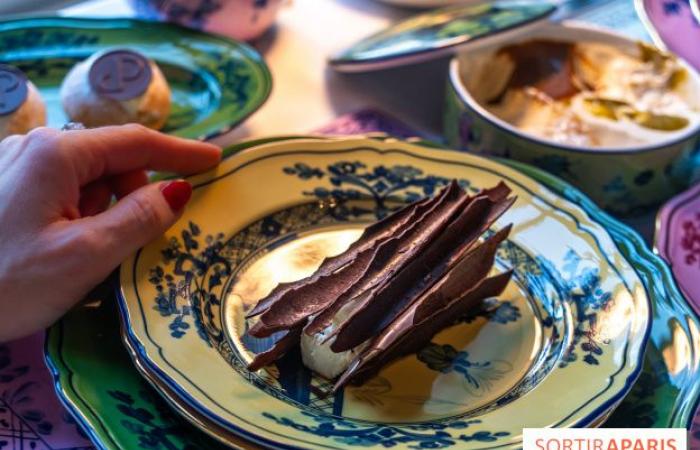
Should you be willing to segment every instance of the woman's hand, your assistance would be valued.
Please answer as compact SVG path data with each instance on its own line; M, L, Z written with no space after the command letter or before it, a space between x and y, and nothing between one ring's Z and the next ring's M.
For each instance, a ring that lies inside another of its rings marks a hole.
M222 152L214 145L170 137L137 125L127 125L87 130L61 131L44 128L34 130L27 135L11 136L0 142L0 342L30 334L53 323L132 253L167 230L178 218L191 193L191 185L181 180L148 185L146 170L160 170L188 174L202 171L217 165ZM113 193L119 200L109 208Z

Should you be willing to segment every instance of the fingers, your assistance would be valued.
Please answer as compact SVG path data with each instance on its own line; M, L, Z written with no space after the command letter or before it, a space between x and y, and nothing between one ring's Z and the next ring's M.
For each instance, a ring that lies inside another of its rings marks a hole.
M93 216L107 209L111 200L112 194L112 190L108 184L108 183L103 180L99 180L89 184L82 189L80 195L79 206L80 216L82 217Z
M146 171L142 170L137 170L114 176L110 181L109 184L113 192L116 196L119 199L126 196L132 192L146 185L149 181Z
M95 280L106 276L125 259L141 247L163 234L179 217L192 192L189 183L180 180L165 183L145 185L120 200L108 210L92 217L88 217L72 222L73 226L78 227L81 235L99 237L97 248L84 252L85 266L96 273Z
M78 171L82 185L103 176L110 176L143 169L174 172L182 174L191 174L203 171L213 167L221 160L221 150L212 144L169 136L136 124L112 126L85 130L65 131L60 134L59 139L62 150L68 153L77 165L81 166Z

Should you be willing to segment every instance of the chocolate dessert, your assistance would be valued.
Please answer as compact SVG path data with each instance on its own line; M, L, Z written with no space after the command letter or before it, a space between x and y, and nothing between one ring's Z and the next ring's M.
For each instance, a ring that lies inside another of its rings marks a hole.
M271 348L257 355L248 367L254 371L273 362L298 345L305 365L326 378L337 379L334 391L348 383L359 383L370 377L390 361L419 350L437 333L480 305L483 299L501 294L510 279L510 272L489 277L498 245L508 236L511 226L506 227L479 243L480 238L489 228L514 202L510 189L503 183L470 196L454 181L434 197L413 203L367 228L357 241L342 254L325 260L312 276L290 283L280 284L247 314L254 323L247 333L259 339L277 333L281 336Z

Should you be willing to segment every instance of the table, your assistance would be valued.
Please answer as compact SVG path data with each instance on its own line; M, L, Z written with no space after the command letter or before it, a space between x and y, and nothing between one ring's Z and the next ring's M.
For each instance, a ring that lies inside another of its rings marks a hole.
M444 58L424 64L364 74L339 74L328 68L325 62L328 56L394 21L410 15L414 11L388 6L373 0L289 0L280 13L277 25L253 44L264 56L273 74L273 91L267 103L241 126L214 140L218 144L224 146L245 138L276 134L303 133L319 128L340 115L369 107L376 108L390 113L429 139L439 139L448 60ZM17 414L9 415L0 398L0 448L19 448L32 441L37 449L74 449L89 448L89 442L77 432L75 426L61 409L57 399L52 396L53 388L49 372L27 371L12 381L17 389L31 381L34 396L28 401L39 409L24 408ZM630 35L646 39L645 32L636 19L631 0L598 0L606 9L597 8L584 13L580 18L613 27ZM24 367L41 367L42 336L37 335L16 343L0 346L0 376L10 373L21 373ZM61 15L80 16L133 16L126 0L91 0L58 10ZM624 220L635 228L651 243L654 213L647 216ZM39 432L39 425L45 422L58 424L54 431L67 439L53 442ZM25 3L36 11L36 2ZM25 355L11 360L10 355ZM2 446L4 440L9 443L9 447Z

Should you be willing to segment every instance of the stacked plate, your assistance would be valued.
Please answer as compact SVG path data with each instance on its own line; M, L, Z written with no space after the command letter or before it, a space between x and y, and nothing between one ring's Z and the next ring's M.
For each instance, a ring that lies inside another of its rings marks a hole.
M183 217L164 237L148 245L123 264L115 280L124 343L142 378L135 374L114 330L114 311L107 292L99 292L50 331L46 350L62 396L98 444L105 448L211 448L216 446L193 426L223 445L238 448L520 448L523 427L600 426L608 417L614 426L687 426L699 391L692 381L698 372L698 319L679 294L664 263L648 251L635 233L609 217L573 188L547 174L513 162L501 162L383 137L336 138L289 137L252 142L229 149L233 154L214 171L191 178L195 193ZM515 225L511 237L498 250L496 270L514 269L515 275L504 294L488 302L486 309L435 336L431 343L416 354L392 363L364 385L348 387L332 396L323 395L330 383L304 368L297 355L254 373L245 369L254 354L272 345L272 339L262 343L248 339L245 312L278 283L310 275L325 256L336 253L356 238L363 227L409 200L429 196L455 177L473 191L505 181L519 198L495 226Z

